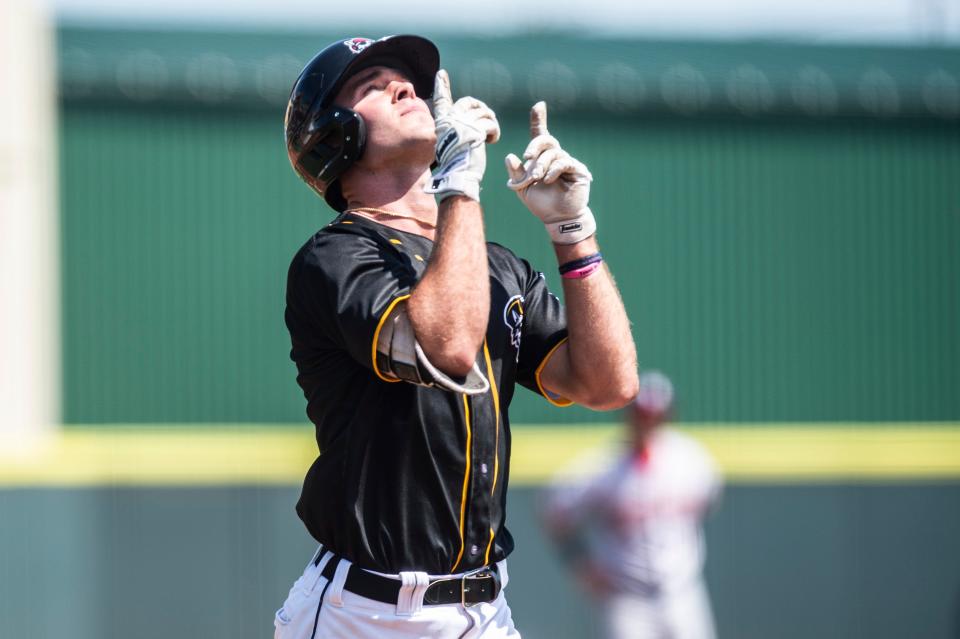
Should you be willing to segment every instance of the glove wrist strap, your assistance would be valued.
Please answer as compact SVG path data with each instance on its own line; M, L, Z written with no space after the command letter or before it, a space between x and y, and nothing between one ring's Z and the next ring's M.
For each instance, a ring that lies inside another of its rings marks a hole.
M472 176L461 172L454 172L440 176L438 175L433 177L428 185L424 189L425 192L437 195L440 202L444 199L453 195L463 195L479 202L480 190L480 182Z
M545 226L554 244L574 244L590 237L596 233L596 224L594 216L589 207L584 207L575 217L553 222L546 222Z

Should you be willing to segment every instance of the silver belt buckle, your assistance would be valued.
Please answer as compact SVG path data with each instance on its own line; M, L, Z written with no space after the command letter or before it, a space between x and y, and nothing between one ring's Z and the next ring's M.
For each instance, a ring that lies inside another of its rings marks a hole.
M461 580L461 603L464 608L471 607L483 602L469 603L466 602L466 593L470 591L467 582L470 581L476 581L482 579L489 578L493 579L493 575L491 571L487 570L482 571L468 576L464 576Z

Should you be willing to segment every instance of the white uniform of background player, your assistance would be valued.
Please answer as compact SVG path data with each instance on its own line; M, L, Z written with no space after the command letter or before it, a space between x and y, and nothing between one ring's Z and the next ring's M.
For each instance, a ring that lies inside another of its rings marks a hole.
M722 485L715 463L703 447L686 434L664 426L670 416L674 393L670 381L659 372L648 372L640 376L640 391L634 403L625 410L631 445L600 473L587 478L574 466L560 474L549 489L544 510L545 528L572 564L584 587L599 600L610 639L708 639L716 636L708 598L702 575L705 553L701 522L710 507L718 501Z

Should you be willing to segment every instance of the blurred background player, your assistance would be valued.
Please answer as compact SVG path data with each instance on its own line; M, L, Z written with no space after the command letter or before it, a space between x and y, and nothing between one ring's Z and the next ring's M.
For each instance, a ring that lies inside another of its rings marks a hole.
M708 639L716 636L708 596L702 577L705 552L701 521L719 499L722 484L716 465L706 450L691 437L667 426L672 416L674 393L670 380L658 371L641 374L639 394L624 411L630 446L599 474L578 481L573 468L559 475L548 491L544 512L545 528L588 592L600 603L609 639Z

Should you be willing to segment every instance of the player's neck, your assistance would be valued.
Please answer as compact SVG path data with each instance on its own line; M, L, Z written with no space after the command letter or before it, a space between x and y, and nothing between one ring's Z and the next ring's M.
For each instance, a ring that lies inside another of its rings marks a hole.
M387 226L433 239L436 225L438 208L433 195L424 192L423 188L430 178L430 171L373 171L362 169L351 171L349 178L343 182L343 189L349 203L349 209L356 214L365 216Z

